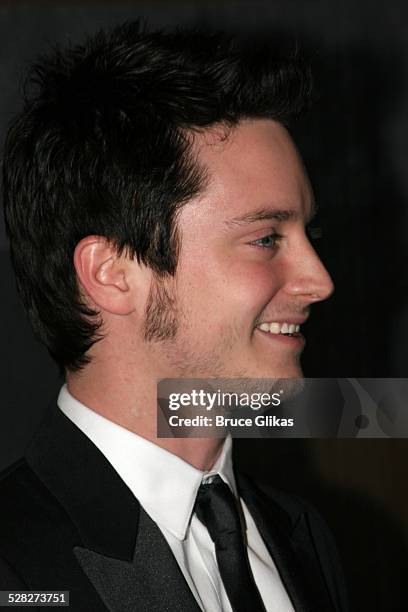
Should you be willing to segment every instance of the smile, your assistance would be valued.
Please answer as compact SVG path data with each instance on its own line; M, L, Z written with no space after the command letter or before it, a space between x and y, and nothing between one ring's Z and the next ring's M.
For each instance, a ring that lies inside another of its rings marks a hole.
M298 333L300 329L300 325L291 323L283 322L284 323L276 322L263 322L256 327L262 331L273 334L282 334L287 336L291 336L296 333Z

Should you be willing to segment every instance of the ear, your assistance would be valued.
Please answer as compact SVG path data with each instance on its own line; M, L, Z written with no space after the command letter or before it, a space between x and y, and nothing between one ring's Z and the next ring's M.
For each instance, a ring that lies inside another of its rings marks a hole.
M86 293L99 308L114 314L121 315L129 314L135 310L134 294L132 287L131 260L123 255L119 256L114 245L105 238L100 236L87 236L77 244L74 254L74 264L78 278Z

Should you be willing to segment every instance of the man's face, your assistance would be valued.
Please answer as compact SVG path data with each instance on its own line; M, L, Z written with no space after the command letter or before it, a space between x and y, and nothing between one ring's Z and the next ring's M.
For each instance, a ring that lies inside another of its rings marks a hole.
M279 124L270 120L248 120L241 123L223 140L219 131L196 136L194 145L200 162L208 170L209 182L205 192L182 208L178 221L181 238L181 247L176 278L154 286L145 328L145 340L160 370L157 377L214 377L285 378L302 376L299 361L304 344L302 332L287 336L283 332L294 331L281 325L301 325L308 316L310 304L327 298L333 291L332 281L308 240L305 229L313 211L313 195L301 161L288 132ZM162 307L160 312L151 306L159 296Z

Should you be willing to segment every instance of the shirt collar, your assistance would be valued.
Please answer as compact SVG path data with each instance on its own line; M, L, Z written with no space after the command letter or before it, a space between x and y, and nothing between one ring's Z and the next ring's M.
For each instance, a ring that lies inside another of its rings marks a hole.
M67 417L77 425L100 450L135 496L148 515L162 528L167 530L181 541L186 537L198 489L202 481L209 479L217 473L230 486L235 495L237 494L232 464L232 441L230 435L226 438L220 454L211 471L203 472L172 453L111 421L90 409L73 397L64 384L58 398L58 406Z

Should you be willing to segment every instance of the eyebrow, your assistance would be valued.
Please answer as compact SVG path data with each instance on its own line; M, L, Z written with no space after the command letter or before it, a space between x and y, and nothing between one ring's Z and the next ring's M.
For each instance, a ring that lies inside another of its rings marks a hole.
M299 216L297 211L290 209L285 209L271 208L261 208L244 214L244 215L230 219L225 222L226 226L234 228L244 226L258 221L269 220L274 220L280 222L291 220L296 220ZM311 205L311 211L305 223L310 223L310 222L316 214L319 206L313 201Z

